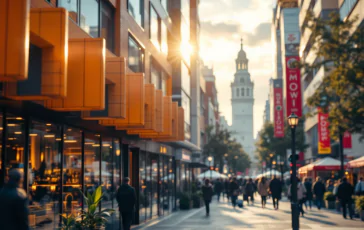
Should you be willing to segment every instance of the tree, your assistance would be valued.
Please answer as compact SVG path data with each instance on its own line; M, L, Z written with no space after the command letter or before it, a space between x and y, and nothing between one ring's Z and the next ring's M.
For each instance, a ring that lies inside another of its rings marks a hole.
M309 115L317 114L317 108L321 108L323 112L328 113L328 119L330 123L330 134L333 139L339 139L341 156L343 157L342 137L345 131L352 133L361 133L363 138L364 126L364 31L363 27L358 26L357 30L353 32L357 18L343 21L337 11L330 14L329 19L315 18L312 12L307 12L308 22L306 26L312 33L309 43L311 43L313 52L317 55L317 59L312 63L300 63L307 75L317 71L321 68L324 68L326 74L323 78L322 82L311 97L307 98L307 103L313 112Z
M259 140L256 144L256 151L258 154L259 160L261 163L265 161L266 162L270 162L270 154L272 153L276 156L280 156L281 161L282 160L286 159L286 153L288 149L291 149L291 131L289 126L287 122L285 122L284 127L284 137L280 138L274 137L274 126L272 122L268 122L264 124L263 129L259 133ZM304 129L303 125L305 121L301 119L296 129L296 148L299 152L303 152L307 149L308 145L304 142Z
M232 133L226 130L220 130L216 132L213 132L213 127L210 126L206 128L207 142L203 149L203 153L205 157L211 156L214 157L214 161L215 165L219 164L219 172L222 173L223 171L223 167L225 158L229 167L235 170L244 171L245 169L250 167L251 162L248 155L244 151L242 146L238 143L237 143L235 139L232 139Z

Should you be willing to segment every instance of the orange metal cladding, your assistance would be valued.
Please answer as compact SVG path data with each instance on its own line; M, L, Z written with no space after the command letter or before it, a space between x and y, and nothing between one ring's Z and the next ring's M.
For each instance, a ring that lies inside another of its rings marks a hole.
M164 104L163 109L163 131L159 133L154 132L150 133L140 133L140 137L143 138L149 138L166 137L170 137L172 134L172 100L171 96L164 96L163 103Z
M127 74L126 77L126 119L103 119L99 120L99 124L107 126L118 126L116 125L124 126L122 125L129 126L143 126L145 122L145 100L144 77L144 73L135 73L131 74Z
M152 140L157 141L165 142L172 141L177 141L178 139L178 131L179 127L178 114L179 116L178 104L177 102L173 102L172 105L172 124L171 122L172 130L172 135L170 136L165 136L159 135L155 138Z
M156 90L156 98L155 115L155 119L156 123L155 127L151 128L146 127L142 129L132 129L127 131L128 134L132 134L149 133L154 133L156 134L163 131L163 94L162 90ZM147 120L147 116L146 114L146 118Z
M181 107L179 107L178 110L178 141L184 141L185 139L184 126L185 122L184 113L184 109Z
M0 3L0 81L15 81L27 79L28 73L29 43L29 18L30 0L1 0Z
M44 100L53 98L56 99L65 97L67 92L67 65L68 61L67 57L68 53L68 12L63 8L47 8L43 9L31 9L30 18L30 42L38 47L42 48L42 64L41 87L41 95L27 95L17 96L17 82L6 83L5 87L5 96L18 100Z
M86 120L91 120L114 119L124 119L126 116L126 72L125 74L126 67L126 63L125 58L119 57L106 57L106 79L114 83L109 85L107 94L108 96L108 117L98 117L90 115L90 111L86 111L82 112L82 118Z
M49 100L45 101L45 106L48 108L59 111L78 111L99 110L103 110L105 106L105 40L102 38L84 38L80 39L69 39L68 71L67 92L67 96L65 99L53 100Z
M144 105L145 112L145 116L144 121L145 121L144 125L136 125L136 126L128 124L121 124L117 123L116 127L116 130L126 130L143 129L147 129L152 131L156 129L156 110L155 112L156 104L156 93L154 84L147 84L144 86L145 90L145 107Z

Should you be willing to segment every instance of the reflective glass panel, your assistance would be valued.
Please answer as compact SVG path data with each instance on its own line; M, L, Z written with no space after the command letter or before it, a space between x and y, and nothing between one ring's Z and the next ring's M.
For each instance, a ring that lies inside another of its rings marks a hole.
M141 27L144 27L144 6L143 1L145 0L128 0L128 11L129 13Z
M115 26L114 19L114 9L111 4L106 2L107 1L102 1L101 14L101 33L100 37L105 38L106 44L107 49L108 49L113 52L114 50L114 24Z
M78 17L78 0L58 0L58 6L67 9L69 13L69 17L75 22L77 23L79 22Z
M80 27L93 37L99 37L99 4L97 0L88 0L86 1L81 1L81 8L80 23Z
M101 205L102 209L106 208L108 209L112 208L112 200L114 196L114 190L112 185L113 177L112 179L113 173L113 147L112 138L102 138L101 159L101 181L102 189L104 197L102 201L101 200Z
M132 71L136 73L139 72L144 72L144 50L139 45L133 38L129 36L128 47L128 63L129 67Z
M159 32L159 21L160 21L157 13L153 7L151 5L150 7L150 39L157 49L160 50L161 45L160 47Z

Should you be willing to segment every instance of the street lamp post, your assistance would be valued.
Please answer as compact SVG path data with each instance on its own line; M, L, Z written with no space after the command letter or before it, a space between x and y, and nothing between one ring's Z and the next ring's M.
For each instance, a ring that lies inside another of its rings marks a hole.
M291 182L291 197L292 197L291 201L292 221L292 229L294 230L298 230L299 228L299 211L298 207L297 190L297 177L296 172L297 174L296 160L295 139L295 130L298 123L299 118L296 114L292 113L288 118L288 122L291 128L292 141L291 145L291 149L292 155L291 153L292 166L291 171L292 169Z
M272 179L272 175L273 165L273 158L274 154L272 153L268 156L270 156L270 179Z
M210 155L208 158L209 163L210 177L210 181L212 181L212 171L211 166L212 158Z

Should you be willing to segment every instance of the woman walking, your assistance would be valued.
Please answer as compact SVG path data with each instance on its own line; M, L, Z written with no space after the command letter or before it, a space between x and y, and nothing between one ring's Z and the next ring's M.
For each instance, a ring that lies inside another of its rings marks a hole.
M305 197L306 191L305 187L301 182L299 178L296 178L297 182L297 198L299 207L299 211L301 214L303 218L304 215L303 204L305 200ZM289 197L293 197L291 195L291 185L289 188L289 193L288 191Z
M262 177L259 182L258 185L258 193L260 194L261 198L262 208L264 209L266 205L266 199L269 194L268 192L269 184L266 179L265 177Z
M206 178L205 183L202 187L202 191L203 197L205 204L206 212L206 216L209 216L210 207L210 203L212 199L213 193L213 189L209 179L207 179Z

